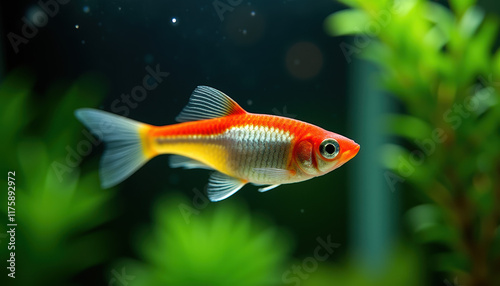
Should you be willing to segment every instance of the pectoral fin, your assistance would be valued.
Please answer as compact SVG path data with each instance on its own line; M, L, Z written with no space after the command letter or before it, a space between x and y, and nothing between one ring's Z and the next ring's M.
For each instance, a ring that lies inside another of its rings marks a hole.
M229 176L225 174L218 172L214 172L210 177L208 187L208 191L207 189L209 199L213 202L222 200L230 196L242 188L247 182L237 178Z
M275 188L279 186L281 184L273 184L275 185L270 185L266 187L260 188L257 190L260 192L265 192Z

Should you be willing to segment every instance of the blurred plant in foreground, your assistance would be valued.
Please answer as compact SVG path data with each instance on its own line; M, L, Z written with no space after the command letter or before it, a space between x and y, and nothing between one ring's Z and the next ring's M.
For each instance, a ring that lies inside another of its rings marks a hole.
M281 234L275 227L268 225L240 206L232 205L227 202L212 205L200 212L195 214L190 211L190 202L181 197L170 197L157 204L154 213L155 224L151 231L143 231L138 238L138 246L143 262L129 260L122 262L125 266L114 268L123 269L130 278L127 282L131 285L216 285L221 286L228 285L280 285L280 279L284 264L290 251L290 240Z
M412 185L425 203L410 210L407 217L421 241L441 245L445 249L435 260L433 268L459 274L461 283L468 286L491 285L500 285L500 275L498 271L500 263L500 107L498 103L500 83L500 50L492 54L493 46L498 35L498 20L480 9L473 0L450 0L450 9L432 1L344 0L340 1L353 8L332 14L326 21L327 29L334 35L356 35L353 45L343 43L341 47L347 56L357 54L377 64L382 70L381 77L383 86L398 98L403 104L406 114L397 114L389 116L387 123L389 133L403 138L405 148L395 145L388 145L384 153L384 162L391 171L386 172L386 180L391 188L406 181Z
M62 177L52 166L55 161L66 162L69 153L67 147L76 148L82 129L72 114L73 110L84 105L96 104L104 93L103 83L98 77L91 75L83 76L69 87L61 82L53 85L42 101L37 102L33 94L34 77L25 70L19 69L10 73L0 84L0 116L2 124L2 160L0 167L3 173L0 184L7 187L7 171L15 171L16 193L15 207L16 213L16 278L10 282L19 285L56 285L69 284L74 275L109 258L110 252L110 234L103 231L95 231L94 229L111 218L112 210L108 203L114 192L108 190L104 192L99 188L97 172L80 175L78 166L68 167ZM0 197L0 212L5 213L7 209L7 195ZM0 241L2 257L8 257L6 253L8 238ZM59 101L62 91L66 95ZM2 223L0 228L4 228L6 224Z
M366 269L360 267L360 263L354 259L342 264L320 264L316 272L301 283L297 283L293 285L312 286L345 286L343 285L356 286L366 285L375 286L419 286L424 285L422 272L421 259L415 250L402 246L393 247L393 252L387 261L387 265L381 264L379 269L373 271L372 275L367 275Z

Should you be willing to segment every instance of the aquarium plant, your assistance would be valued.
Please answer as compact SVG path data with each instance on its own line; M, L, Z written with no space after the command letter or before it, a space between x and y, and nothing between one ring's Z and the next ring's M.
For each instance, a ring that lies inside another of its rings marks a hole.
M140 260L129 259L118 262L113 269L123 269L128 276L130 285L188 285L192 286L203 285L281 285L281 276L291 248L290 238L280 228L273 225L255 213L250 213L242 203L222 203L206 205L187 200L184 196L172 195L172 189L169 196L159 201L154 208L153 226L137 232L136 241L137 249L140 255ZM209 198L204 198L207 204Z
M0 198L2 206L7 206L7 201L13 201L12 209L2 207L0 211L15 225L15 248L7 248L7 243L11 242L10 237L6 237L5 223L1 223L0 250L2 257L10 257L10 252L14 252L16 257L15 266L16 277L5 285L69 285L74 278L90 268L106 261L113 251L111 240L111 233L96 228L112 218L116 210L108 203L115 193L111 190L101 191L96 171L80 172L80 162L83 158L79 151L85 150L82 144L86 139L79 124L72 116L72 110L81 106L95 104L99 101L105 90L103 81L100 76L89 74L83 75L72 84L61 81L52 84L46 94L35 99L35 90L36 78L30 71L21 68L11 71L0 83L0 114L2 125L2 153L1 170L5 174L1 179L2 185L7 186L7 172L14 172L15 193L10 196L5 195Z

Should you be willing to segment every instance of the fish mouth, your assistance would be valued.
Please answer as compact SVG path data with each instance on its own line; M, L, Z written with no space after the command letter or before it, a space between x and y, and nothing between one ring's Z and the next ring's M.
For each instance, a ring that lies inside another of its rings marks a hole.
M352 149L352 151L354 156L358 153L360 149L360 145L358 144L356 144L356 147Z
M356 156L360 149L360 145L355 143L353 143L357 145L351 149L344 152L343 156L345 161L347 161L351 159Z

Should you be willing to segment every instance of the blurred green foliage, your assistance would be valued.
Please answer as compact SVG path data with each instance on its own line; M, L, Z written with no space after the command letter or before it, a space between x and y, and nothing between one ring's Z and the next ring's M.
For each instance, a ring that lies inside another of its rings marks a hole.
M401 246L395 246L387 264L381 263L379 269L371 269L369 273L361 264L353 259L347 263L331 264L326 263L318 267L318 270L304 281L303 286L326 286L324 285L337 286L350 285L357 286L361 285L380 286L419 286L423 285L424 277L422 269L421 259L415 250Z
M18 69L11 72L0 84L0 113L3 130L1 170L4 174L0 183L7 187L7 171L15 172L16 197L15 201L16 217L16 280L16 285L67 285L75 275L88 268L109 259L112 251L111 234L103 230L95 230L98 226L109 220L115 213L109 202L115 192L109 190L103 191L99 187L97 170L81 175L77 162L68 159L68 148L75 149L84 137L79 133L83 130L71 113L76 108L97 103L105 90L103 81L98 76L90 74L83 76L70 86L60 83L54 84L42 102L36 102L34 91L35 78L28 70ZM2 257L8 257L6 244L8 239L0 239ZM7 196L0 196L1 206L7 206ZM65 172L58 172L54 167L54 163L64 167ZM7 207L2 207L0 211L6 215ZM0 227L4 234L6 225L4 222Z
M394 114L387 117L386 124L388 133L402 138L401 144L391 144L384 148L383 161L389 170L386 174L387 183L393 189L406 181L415 189L423 204L408 211L407 218L420 242L442 246L443 251L434 257L433 269L446 271L453 275L459 275L462 285L500 285L500 275L498 271L500 263L500 115L499 93L500 83L500 50L494 50L498 35L498 19L482 10L474 0L449 0L449 8L435 2L420 0L403 1L381 0L341 0L351 8L333 14L325 21L326 29L333 35L354 35L352 43L342 43L341 48L347 59L356 55L375 63L381 70L380 77L382 87L389 91L399 99L403 106L403 114Z
M142 230L137 238L138 249L143 261L127 260L115 269L123 269L130 279L126 281L132 285L237 285L281 285L281 276L284 264L288 260L291 244L290 238L279 229L254 214L250 214L243 206L229 203L211 204L205 209L197 209L182 196L167 198L157 203L154 209L154 225L152 230Z

